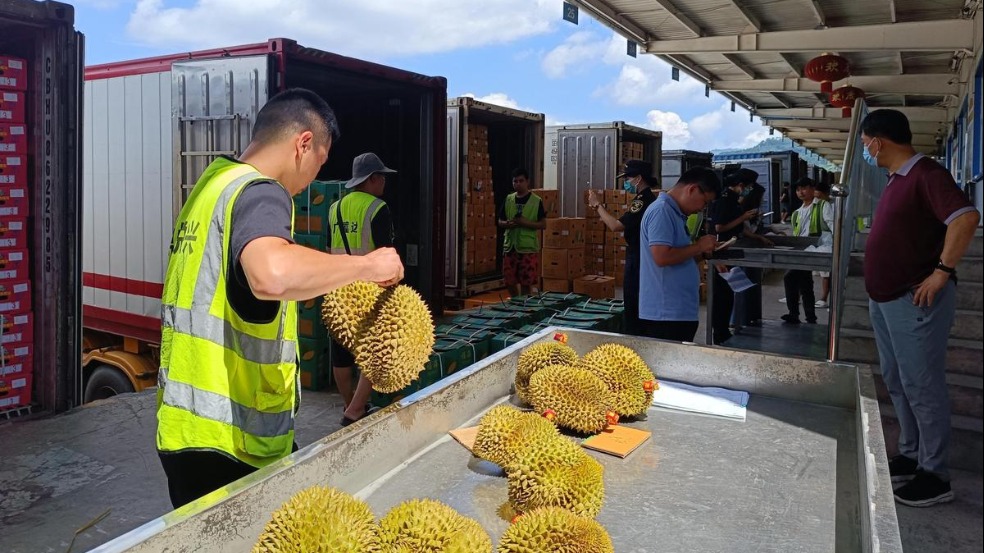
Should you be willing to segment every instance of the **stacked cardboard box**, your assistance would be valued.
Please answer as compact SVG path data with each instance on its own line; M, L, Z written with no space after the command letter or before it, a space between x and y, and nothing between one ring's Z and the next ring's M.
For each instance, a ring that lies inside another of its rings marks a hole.
M626 141L621 144L622 160L637 159L644 159L644 145L641 143L631 142Z
M486 126L474 124L468 124L467 179L465 186L466 202L464 216L465 240L465 276L482 275L495 272L497 265L498 234L492 172L488 150L488 130Z
M625 262L627 251L627 245L624 239L624 233L611 231L597 215L597 210L587 208L585 212L591 215L587 220L587 226L585 252L586 264L586 275L607 276L613 277L616 286L622 286L624 280ZM612 190L597 191L601 196L607 212L617 219L626 213L629 207L630 197L624 190ZM587 204L587 193L585 193L585 201Z
M330 339L321 318L322 296L298 303L299 366L302 387L312 390L320 390L330 385L332 378L330 363ZM330 240L329 215L331 206L346 194L345 181L314 181L308 188L294 197L295 215L294 239L297 244L321 251L330 251Z
M560 215L559 194L559 190L535 189L534 188L533 193L540 197L543 203L546 218L558 218Z
M543 237L543 246L541 260L543 283L542 289L547 292L570 292L573 280L585 275L585 252L586 218L547 218Z
M29 137L26 122L25 100L28 82L26 61L0 53L0 151L0 411L19 408L31 404L34 344L30 267L34 247L29 242L30 199L28 182L27 163Z

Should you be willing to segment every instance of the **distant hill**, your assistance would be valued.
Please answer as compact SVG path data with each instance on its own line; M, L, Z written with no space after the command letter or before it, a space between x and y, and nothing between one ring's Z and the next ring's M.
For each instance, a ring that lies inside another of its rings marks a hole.
M711 153L716 154L730 154L761 153L779 151L794 151L803 159L809 163L820 167L830 171L838 171L839 167L829 162L792 141L792 140L780 137L771 137L764 140L755 146L745 149L730 149L712 150Z

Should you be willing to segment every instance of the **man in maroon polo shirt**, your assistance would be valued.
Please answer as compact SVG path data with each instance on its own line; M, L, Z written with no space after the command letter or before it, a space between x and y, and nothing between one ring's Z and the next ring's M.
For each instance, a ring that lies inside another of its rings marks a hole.
M947 464L950 433L950 403L945 377L947 340L955 315L956 267L972 239L981 217L942 165L914 151L909 123L903 112L886 109L871 112L860 125L865 161L889 170L891 177L876 209L865 253L864 273L866 289L870 297L869 309L880 360L881 372L900 423L899 454L889 461L892 482L908 482L894 491L897 502L920 508L953 500Z

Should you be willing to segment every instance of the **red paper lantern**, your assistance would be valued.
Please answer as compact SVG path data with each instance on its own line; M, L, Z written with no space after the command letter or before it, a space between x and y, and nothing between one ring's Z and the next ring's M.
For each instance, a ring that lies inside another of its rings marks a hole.
M833 88L832 84L836 81L841 80L850 76L850 65L847 59L839 55L824 53L824 54L810 60L806 65L804 69L804 74L808 79L821 83L821 91L825 93L830 93Z
M845 119L851 117L852 110L856 100L865 98L865 92L861 89L848 84L840 87L833 92L830 97L830 102L833 107L842 107L842 115Z

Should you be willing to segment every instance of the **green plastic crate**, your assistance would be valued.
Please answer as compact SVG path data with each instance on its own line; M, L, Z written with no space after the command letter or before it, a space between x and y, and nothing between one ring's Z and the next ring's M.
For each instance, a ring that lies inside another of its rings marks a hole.
M313 181L306 189L292 198L294 202L295 220L300 223L295 225L295 232L310 234L323 234L327 231L329 209L331 205L345 195L347 191L344 187L345 181Z
M300 338L298 355L300 360L299 366L302 388L309 390L321 390L327 388L331 383L330 356L330 343L325 340L316 340L304 338Z
M324 252L328 251L328 238L326 233L316 234L294 233L294 239L295 243L320 251Z
M322 320L321 316L322 296L313 299L302 302L297 302L298 312L298 334L300 338L312 339L322 341L328 340L328 332Z

